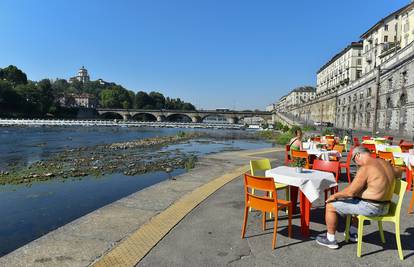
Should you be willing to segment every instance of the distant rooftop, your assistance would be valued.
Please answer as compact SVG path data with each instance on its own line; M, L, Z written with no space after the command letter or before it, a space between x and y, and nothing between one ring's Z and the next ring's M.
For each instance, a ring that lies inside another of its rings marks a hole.
M363 45L362 40L361 40L357 42L353 42L345 48L340 52L334 56L325 64L317 71L317 75L319 73L327 67L344 54L350 49L356 47L360 47L362 50Z

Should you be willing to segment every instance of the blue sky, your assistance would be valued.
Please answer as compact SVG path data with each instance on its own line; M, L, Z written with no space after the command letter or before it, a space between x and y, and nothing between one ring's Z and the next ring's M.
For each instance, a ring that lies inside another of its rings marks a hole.
M360 35L383 17L406 4L410 0L302 0L298 1L266 0L101 0L44 0L40 1L24 0L1 0L0 5L0 68L12 64L24 70L30 79L37 80L44 78L68 78L75 75L79 67L83 65L89 70L92 79L100 78L118 83L134 91L159 91L168 96L181 98L194 104L199 108L209 109L213 108L262 109L296 87L303 85L316 85L316 70L351 41L357 41Z

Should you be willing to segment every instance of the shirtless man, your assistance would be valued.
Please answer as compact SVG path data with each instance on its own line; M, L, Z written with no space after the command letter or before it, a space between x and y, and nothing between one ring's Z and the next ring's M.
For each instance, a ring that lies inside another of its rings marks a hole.
M352 153L352 158L356 164L360 167L353 181L345 189L330 196L327 200L325 219L327 227L327 233L318 236L316 240L318 244L334 249L339 248L335 238L335 234L338 220L337 214L344 216L349 214L354 215L377 216L387 214L389 209L389 204L393 194L395 183L395 177L401 177L401 171L396 169L388 162L382 159L375 159L370 156L370 151L363 147L356 147ZM351 226L351 240L356 241L357 237L356 226Z

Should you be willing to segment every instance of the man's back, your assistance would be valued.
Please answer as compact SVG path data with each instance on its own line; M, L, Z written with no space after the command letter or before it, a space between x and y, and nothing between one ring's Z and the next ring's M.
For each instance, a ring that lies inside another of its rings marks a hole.
M364 172L360 174L367 177L366 187L361 193L361 198L365 199L382 201L386 201L391 200L393 194L395 183L395 178L396 174L392 165L388 162L384 160L380 159L372 159L359 170Z

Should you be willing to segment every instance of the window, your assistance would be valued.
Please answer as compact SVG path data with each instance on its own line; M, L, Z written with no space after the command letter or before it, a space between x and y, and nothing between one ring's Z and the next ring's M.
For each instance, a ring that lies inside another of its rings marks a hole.
M357 65L361 65L362 63L362 59L357 59Z
M357 70L356 73L356 77L357 79L361 77L362 70L361 72L361 70Z
M364 93L362 92L360 92L360 99L363 99L364 95Z
M371 88L368 88L367 93L368 98L370 95L371 97Z
M391 77L390 79L389 77L388 82L388 90L391 91L392 89L393 82Z
M384 27L384 31L388 31L388 24L385 24Z
M388 36L386 34L384 37L384 42L388 42Z
M403 87L407 84L407 79L408 81L407 71L405 71L401 73L401 83Z

